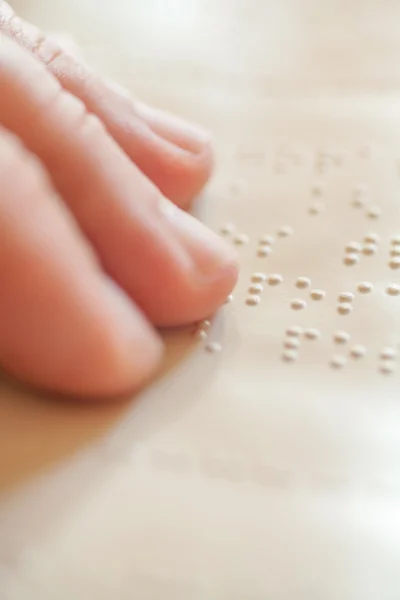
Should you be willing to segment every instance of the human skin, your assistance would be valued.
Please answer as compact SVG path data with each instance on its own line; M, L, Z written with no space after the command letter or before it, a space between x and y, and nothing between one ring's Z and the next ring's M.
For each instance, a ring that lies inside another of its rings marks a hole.
M97 398L114 396L138 389L155 371L163 356L163 345L156 327L190 324L211 314L232 290L237 278L236 255L232 248L185 211L210 177L213 160L209 137L204 131L173 116L140 103L91 71L81 60L17 16L0 0L0 365L14 375L37 386L64 393Z

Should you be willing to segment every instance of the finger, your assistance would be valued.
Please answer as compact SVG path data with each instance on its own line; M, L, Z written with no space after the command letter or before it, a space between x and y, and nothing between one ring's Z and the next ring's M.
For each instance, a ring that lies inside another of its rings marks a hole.
M101 396L121 393L139 387L157 367L162 353L161 342L133 304L105 277L71 217L52 188L42 167L10 133L0 127L0 364L11 372L35 385L66 393Z
M12 36L21 44L42 60L48 68L59 80L64 88L82 100L89 111L97 115L103 122L108 130L125 152L162 192L166 196L182 207L187 207L190 201L203 187L210 176L213 162L209 136L204 131L166 113L152 109L136 102L117 87L109 84L96 75L78 58L63 50L61 46L44 36L38 29L16 17L10 8L0 1L0 29Z
M180 210L164 198L149 180L131 162L106 132L97 118L89 115L78 100L61 89L58 83L42 64L7 38L3 38L0 49L0 120L20 137L31 151L38 155L48 169L57 188L72 210L81 228L97 251L106 270L136 301L153 322L162 325L179 325L203 318L220 305L231 290L237 278L236 254L228 245L189 215Z

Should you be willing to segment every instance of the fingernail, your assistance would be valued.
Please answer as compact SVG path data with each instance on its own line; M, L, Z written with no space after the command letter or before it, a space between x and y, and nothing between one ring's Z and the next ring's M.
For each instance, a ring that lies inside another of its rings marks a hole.
M137 113L153 131L167 140L179 146L183 149L196 154L204 150L204 147L210 143L211 137L209 132L201 127L167 112L149 106L142 103L135 103L135 109Z
M237 269L238 256L235 249L231 247L228 243L192 216L178 208L174 204L163 198L160 204L161 211L169 226L173 231L175 236L183 246L187 254L190 256L191 262L200 273L207 278L214 278L218 273L218 271L226 267Z

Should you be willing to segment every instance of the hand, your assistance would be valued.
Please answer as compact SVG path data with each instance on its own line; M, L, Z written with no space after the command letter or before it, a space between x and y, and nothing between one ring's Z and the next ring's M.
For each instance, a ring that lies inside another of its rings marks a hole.
M182 210L208 180L213 162L207 135L193 126L140 103L115 89L37 30L16 17L8 6L0 0L0 365L25 380L56 391L98 397L122 393L137 388L153 373L162 357L163 346L154 326L183 325L206 317L222 303L237 279L236 253L218 237Z

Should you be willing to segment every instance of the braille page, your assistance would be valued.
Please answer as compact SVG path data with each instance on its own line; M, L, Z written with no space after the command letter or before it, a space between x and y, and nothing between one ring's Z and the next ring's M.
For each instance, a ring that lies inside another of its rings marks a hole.
M179 111L208 125L214 134L217 163L215 177L194 208L199 217L239 250L241 270L238 285L216 314L182 332L167 334L168 360L161 376L127 405L87 409L47 402L3 385L0 407L2 434L3 498L0 508L0 600L110 600L399 600L400 588L400 112L393 69L399 42L385 43L395 17L391 3L375 12L358 6L363 22L327 1L323 37L313 17L320 4L285 1L274 9L255 1L246 12L243 2L205 4L190 21L189 3L175 2L189 31L202 45L207 30L209 43L200 51L187 35L188 56L181 58L165 28L169 18L157 2L148 3L155 12L137 9L137 22L121 29L142 40L141 54L103 55L88 44L89 53L105 71L148 100ZM159 46L171 49L163 59L150 49L156 36L160 35ZM376 73L389 78L384 92L376 87ZM235 47L227 33L244 45L233 61ZM271 14L278 29L268 29ZM99 26L98 37L110 35Z

